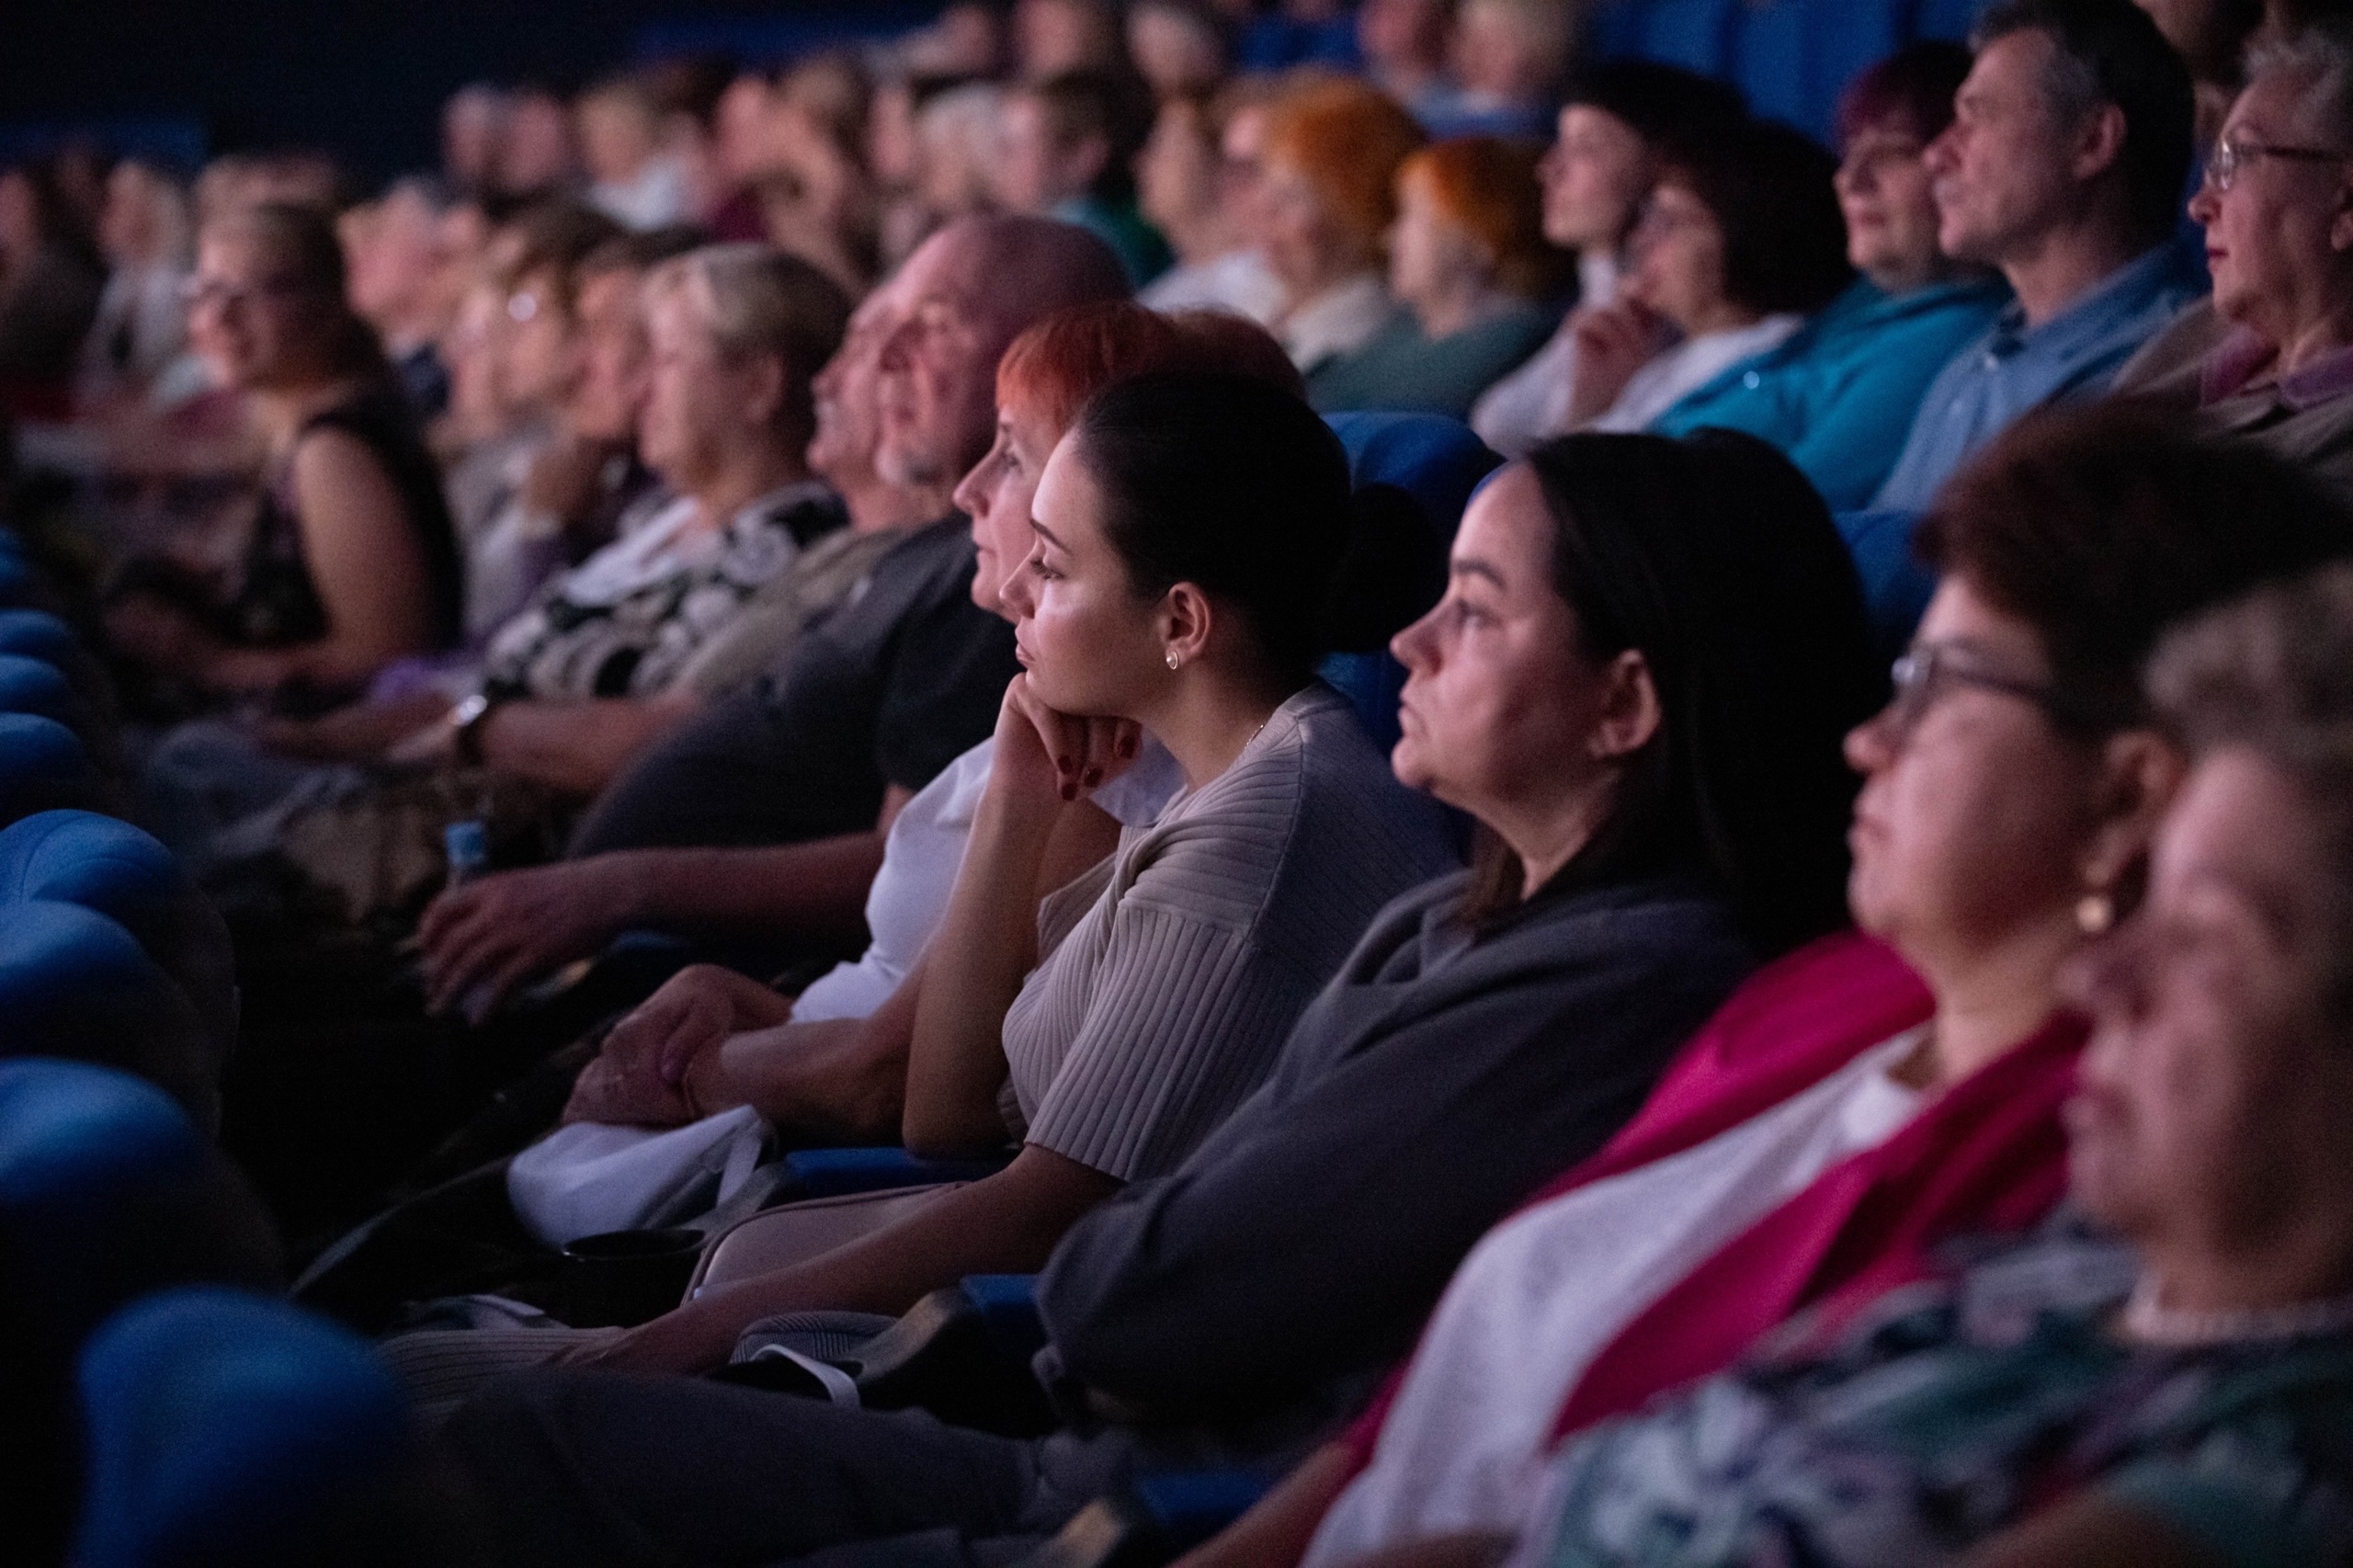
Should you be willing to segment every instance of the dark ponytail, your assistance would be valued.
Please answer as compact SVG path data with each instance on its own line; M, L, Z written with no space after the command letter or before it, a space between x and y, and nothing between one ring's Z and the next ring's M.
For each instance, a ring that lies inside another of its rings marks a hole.
M1336 437L1303 402L1255 378L1230 374L1163 373L1120 381L1083 408L1073 429L1076 454L1105 496L1107 532L1140 597L1156 597L1178 582L1189 582L1242 617L1267 662L1283 677L1304 680L1323 653L1376 648L1434 603L1444 584L1444 553L1415 503L1403 490L1378 484L1352 496L1347 457Z

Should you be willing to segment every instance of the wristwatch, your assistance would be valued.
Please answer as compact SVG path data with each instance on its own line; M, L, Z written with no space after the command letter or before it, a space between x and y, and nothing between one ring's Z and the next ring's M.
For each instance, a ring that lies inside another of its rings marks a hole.
M497 705L497 699L477 691L460 700L450 712L454 750L459 759L469 766L481 766L484 759L483 750L483 728L489 716Z

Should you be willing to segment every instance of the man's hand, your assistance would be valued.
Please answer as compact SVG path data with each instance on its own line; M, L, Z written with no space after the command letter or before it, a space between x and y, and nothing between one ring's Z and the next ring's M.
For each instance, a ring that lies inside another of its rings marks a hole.
M679 972L608 1033L599 1055L577 1083L563 1120L675 1125L694 1119L696 1108L685 1088L687 1074L697 1059L737 1034L782 1023L790 1017L790 1002L766 986L721 966L695 965Z
M559 1364L624 1371L690 1375L711 1371L726 1364L744 1328L742 1308L725 1310L729 1296L723 1293L685 1305L612 1338L577 1346L559 1358Z
M418 931L429 1006L436 1014L446 1011L463 999L476 1018L494 1009L513 990L574 960L592 957L638 917L640 879L634 858L628 854L612 854L535 869L494 874L443 893L426 909Z

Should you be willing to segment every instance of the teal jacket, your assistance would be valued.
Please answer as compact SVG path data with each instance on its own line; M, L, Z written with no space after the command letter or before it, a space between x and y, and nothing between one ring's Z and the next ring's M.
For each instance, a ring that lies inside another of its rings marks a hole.
M1998 278L1937 284L1895 297L1859 278L1783 344L1724 372L1670 408L1651 427L1658 433L1682 437L1705 426L1726 427L1755 435L1780 449L1807 475L1834 512L1869 506L1901 453L1927 385L1962 347L1984 334L2010 296Z
M1306 378L1309 401L1319 412L1370 411L1430 413L1464 420L1483 391L1529 358L1549 338L1561 321L1559 309L1536 303L1518 303L1490 320L1438 340L1427 338L1410 312L1401 310L1392 324L1354 353L1320 366Z

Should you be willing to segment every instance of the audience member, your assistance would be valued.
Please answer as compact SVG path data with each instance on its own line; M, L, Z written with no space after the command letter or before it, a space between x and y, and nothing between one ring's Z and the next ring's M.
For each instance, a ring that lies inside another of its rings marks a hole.
M1223 17L1204 0L1131 0L1124 21L1127 51L1140 78L1158 103L1180 97L1199 97L1214 91L1227 76L1231 44L1230 30Z
M525 85L510 95L496 146L490 192L512 199L541 199L568 192L581 172L576 131L569 106L557 93L543 85Z
M1786 127L1757 122L1722 141L1698 142L1666 155L1629 243L1631 267L1611 304L1577 312L1575 379L1566 410L1574 425L1605 431L1644 429L1685 397L1732 368L1780 345L1844 289L1852 276L1826 154L1802 134Z
M188 195L171 176L155 165L126 158L110 171L97 235L109 269L90 326L82 345L77 399L85 408L145 400L165 406L202 390L202 370L188 353L185 293L192 262L194 235Z
M1151 308L1167 311L1208 308L1230 311L1262 324L1275 317L1282 290L1252 244L1247 214L1253 174L1227 165L1223 150L1226 129L1251 101L1247 88L1230 88L1213 99L1170 97L1160 103L1152 131L1135 163L1139 211L1165 239L1174 254L1173 265L1138 292L1138 299Z
M1576 23L1574 8L1545 0L1458 0L1446 52L1452 88L1435 95L1415 111L1435 137L1477 134L1540 137L1550 123L1555 93L1571 62Z
M431 421L446 411L449 397L449 371L438 347L452 327L464 288L464 269L453 255L447 216L449 206L439 190L426 180L412 178L396 181L371 205L352 210L344 219L350 301L354 310L373 327L419 420Z
M1449 108L1454 92L1447 75L1448 46L1454 21L1455 0L1365 0L1357 10L1356 33L1365 77L1414 115L1433 135L1445 134L1432 126L1432 114ZM1541 123L1532 129L1540 134Z
M1133 286L1148 283L1170 265L1168 245L1138 211L1133 165L1148 133L1147 105L1126 84L1108 74L1073 73L1024 83L1012 88L1001 104L994 187L999 202L1008 210L1049 216L1084 227L1115 250Z
M1544 235L1536 145L1468 136L1426 147L1405 159L1397 176L1398 218L1388 237L1391 292L1411 313L1361 348L1329 365L1318 375L1314 401L1325 409L1373 408L1430 412L1465 418L1481 392L1532 354L1551 335L1558 320L1553 300L1568 276L1567 258Z
M1541 166L1544 237L1578 256L1579 305L1587 309L1607 306L1615 299L1623 248L1656 176L1658 156L1677 141L1730 135L1746 114L1738 94L1727 86L1675 68L1644 62L1608 62L1587 68L1573 81L1558 118L1558 136ZM1576 382L1576 317L1573 314L1533 358L1483 392L1473 408L1470 422L1489 446L1509 457L1523 455L1543 438L1570 429L1569 397Z
M460 88L444 103L439 125L442 173L452 190L465 197L497 188L500 145L506 134L511 106L509 96L491 84L477 83Z
M1011 15L1011 52L1017 81L1035 83L1074 73L1118 74L1128 68L1119 9L1108 0L1016 0Z
M1610 1560L1664 1538L1691 1543L1677 1562L1747 1562L1762 1555L1838 1565L1972 1558L2029 1568L2137 1555L2157 1562L2331 1562L2353 1549L2353 1506L2334 1447L2344 1419L2353 1196L2337 1126L2349 1092L2343 976L2347 773L2353 727L2344 673L2353 663L2353 585L2341 568L2216 613L2167 644L2153 674L2164 720L2188 741L2193 767L2156 840L2145 911L2077 965L2074 987L2097 1021L2068 1115L2070 1192L2080 1221L1992 1249L1956 1252L1881 1295L1857 1289L1761 1345L1740 1369L1579 1437L1552 1460L1548 1502L1527 1517L1518 1561Z
M1883 483L1928 383L1961 347L1984 331L2008 296L1997 278L1951 261L1938 245L1938 214L1922 152L1951 120L1953 94L1970 67L1969 55L1956 46L1929 42L1901 51L1860 76L1842 102L1837 198L1845 219L1847 256L1862 277L1780 346L1726 370L1669 408L1652 427L1674 435L1711 426L1743 429L1772 442L1792 459L1835 510L1864 506Z
M2353 483L2353 218L2346 211L2353 170L2353 30L2333 23L2266 44L2251 59L2247 87L2232 108L2189 211L2203 226L2213 291L2154 340L2119 373L2114 391L2192 412L2205 427L2248 437L2341 483Z
M1409 116L1377 90L1350 81L1315 82L1279 99L1269 109L1251 210L1259 252L1285 295L1272 328L1315 392L1317 375L1335 360L1361 348L1391 325L1399 311L1385 284L1385 237L1396 219L1396 171L1425 139Z
M2003 0L1979 21L1977 58L1956 99L1954 121L1927 153L1939 211L1939 246L1959 262L1999 267L2017 297L1984 336L1961 350L1930 385L1893 470L1867 511L1845 522L1882 635L1899 640L1928 590L1912 568L1906 541L1917 513L1969 452L2030 408L2100 395L2124 361L2200 292L2195 271L2174 238L2174 218L2188 160L2191 107L2187 71L2146 15L2128 0Z
M2036 1223L2060 1192L2059 1119L2084 1031L2058 1004L2064 962L2134 903L2149 839L2179 771L2139 695L2139 665L2168 626L2246 587L2345 556L2353 535L2341 503L2267 454L2190 444L2144 419L2049 415L2018 426L1966 466L1931 512L1921 543L1946 574L1884 713L1853 732L1847 754L1866 780L1856 808L1849 902L1863 935L1805 949L1751 982L1696 1039L1619 1139L1484 1239L1459 1269L1405 1372L1349 1437L1311 1457L1250 1516L1188 1562L1348 1562L1371 1551L1463 1532L1518 1532L1536 1502L1529 1480L1559 1437L1725 1366L1799 1306L1903 1274L1948 1235Z
M344 257L330 222L314 210L264 204L210 222L200 234L189 324L193 340L219 383L245 392L270 448L269 472L245 556L228 582L208 585L160 569L127 579L108 610L107 627L118 651L152 672L204 691L276 694L287 701L356 689L393 658L450 646L462 630L460 561L436 470L371 333L346 304Z
M632 926L749 931L801 957L833 949L856 924L891 822L911 796L987 732L1013 667L1007 629L971 601L972 544L962 518L947 514L949 491L988 446L995 360L1018 331L1058 308L1124 293L1115 256L1085 232L1040 219L967 219L927 242L894 281L881 368L881 433L876 472L892 484L928 495L932 523L912 529L878 560L843 610L807 631L761 680L710 705L628 768L597 798L564 865L492 875L443 896L422 926L430 994L443 1006L486 983L494 995L598 949Z
M581 159L589 181L585 196L589 205L627 228L643 232L680 222L692 215L687 167L676 153L664 150L662 119L648 86L637 77L622 76L603 82L579 96L574 109Z

